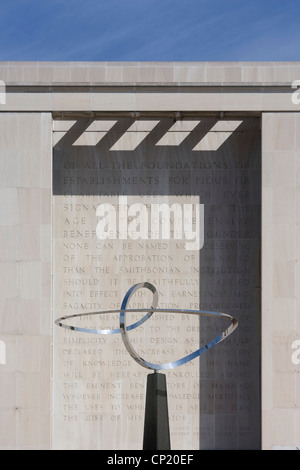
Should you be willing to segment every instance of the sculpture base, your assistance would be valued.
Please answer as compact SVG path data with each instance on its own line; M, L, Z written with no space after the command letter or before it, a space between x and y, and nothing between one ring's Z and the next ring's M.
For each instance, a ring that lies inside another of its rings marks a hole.
M149 374L147 377L146 405L145 410L144 435L143 444L143 450L170 450L170 434L169 427L168 404L167 396L166 375L154 372L153 374Z

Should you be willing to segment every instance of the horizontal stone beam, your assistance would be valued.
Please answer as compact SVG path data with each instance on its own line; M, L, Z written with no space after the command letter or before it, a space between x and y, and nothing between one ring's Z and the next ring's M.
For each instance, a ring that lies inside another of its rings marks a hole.
M110 111L117 112L169 112L225 112L253 112L278 112L283 111L300 112L300 104L296 104L292 101L292 97L295 92L292 88L278 91L252 91L248 88L241 91L237 86L237 90L208 91L204 90L200 91L170 91L166 89L162 91L153 90L141 91L116 91L92 92L86 91L40 92L6 92L6 104L0 104L0 112L16 111L37 112L59 112L63 111L102 112Z

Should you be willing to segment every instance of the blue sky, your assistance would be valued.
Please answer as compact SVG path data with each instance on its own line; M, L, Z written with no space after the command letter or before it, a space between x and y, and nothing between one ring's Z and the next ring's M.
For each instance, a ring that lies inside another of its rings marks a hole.
M300 56L300 0L46 0L0 0L0 60L65 61L258 61L298 61Z

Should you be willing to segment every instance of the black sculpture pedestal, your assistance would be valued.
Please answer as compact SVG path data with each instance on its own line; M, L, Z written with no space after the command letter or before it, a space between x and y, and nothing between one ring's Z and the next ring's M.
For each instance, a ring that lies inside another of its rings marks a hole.
M162 374L154 372L155 373L147 375L146 405L145 410L144 435L143 446L143 450L170 450L170 433L169 428L168 405L167 395L166 376Z

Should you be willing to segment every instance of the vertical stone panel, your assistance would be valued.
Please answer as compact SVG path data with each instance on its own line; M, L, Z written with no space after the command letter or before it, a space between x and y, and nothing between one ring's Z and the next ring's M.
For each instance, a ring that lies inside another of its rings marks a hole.
M299 445L299 422L297 417L299 413L299 363L294 360L293 353L297 354L297 340L300 340L299 317L299 237L299 207L298 203L299 185L299 158L300 154L299 129L299 113L264 113L262 117L262 275L262 420L262 443L264 450L274 447Z
M0 118L0 152L1 156L0 209L0 236L4 237L0 259L1 283L0 297L1 313L1 327L0 340L5 343L6 359L5 364L0 364L0 419L3 424L0 445L0 449L50 449L50 444L51 340L51 302L49 292L47 298L43 297L43 278L51 279L51 247L49 240L51 233L51 211L44 209L45 192L51 193L51 139L52 117L47 113L1 113Z

